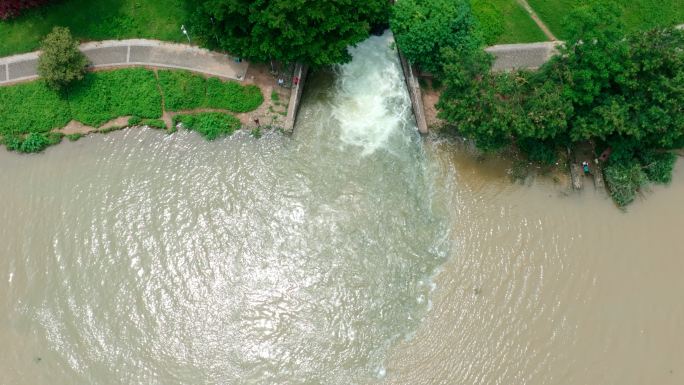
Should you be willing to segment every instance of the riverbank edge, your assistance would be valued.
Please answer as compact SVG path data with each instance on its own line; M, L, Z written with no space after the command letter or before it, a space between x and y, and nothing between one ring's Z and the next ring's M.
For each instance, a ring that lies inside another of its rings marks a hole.
M282 130L284 125L287 112L279 110L287 106L279 103L278 99L272 99L273 93L278 94L284 99L289 92L289 86L278 86L276 77L269 71L270 67L265 64L250 64L245 76L241 82L243 86L256 85L264 96L264 101L254 110L242 113L234 113L225 109L204 107L190 110L169 111L165 109L163 92L158 84L162 102L162 115L159 119L164 121L169 130L174 130L173 117L182 114L193 114L205 112L221 112L235 117L240 120L241 124L240 130L250 131L263 129ZM64 127L56 127L44 133L56 133L64 136L73 135L84 136L91 133L105 133L116 130L139 127L144 127L144 124L130 126L127 121L132 115L118 116L99 127L89 126L72 119ZM158 70L184 70L175 68L141 65L124 65L122 66L105 66L96 68L90 67L85 70L89 72L107 71L128 68L142 67L155 72L156 78ZM215 77L224 82L235 80L226 77L216 76L203 72L189 71L207 78ZM0 87L10 87L22 83L31 82L41 79L37 77L0 85ZM282 63L275 63L275 67L279 70L284 67ZM266 124L257 124L254 120L259 120Z

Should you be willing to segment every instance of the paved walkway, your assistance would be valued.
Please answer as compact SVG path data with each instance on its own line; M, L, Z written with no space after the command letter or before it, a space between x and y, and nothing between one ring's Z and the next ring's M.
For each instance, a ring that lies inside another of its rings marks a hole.
M538 42L540 43L519 44L497 45L485 48L485 51L495 55L496 59L492 68L493 71L507 71L519 68L537 69L544 63L558 53L555 46L564 42Z
M240 80L245 78L248 67L248 62L237 63L234 58L227 55L183 44L175 44L152 40L138 39L94 42L82 44L78 47L90 61L90 68L113 66L142 65L158 66L195 71L218 76ZM0 84L36 78L39 51L26 54L0 58Z

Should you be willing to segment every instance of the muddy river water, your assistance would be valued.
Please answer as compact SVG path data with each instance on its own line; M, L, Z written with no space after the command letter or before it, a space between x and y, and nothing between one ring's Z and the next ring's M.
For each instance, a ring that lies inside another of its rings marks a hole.
M270 132L257 140L243 133L209 142L186 130L169 135L151 129L132 129L63 143L35 156L0 151L0 384L6 384L479 384L684 384L684 162L678 161L671 186L655 186L624 213L616 209L605 193L592 190L567 194L550 179L536 178L523 185L510 182L511 160L499 155L481 156L467 143L417 135L400 67L389 35L372 38L353 49L354 62L310 75L293 137Z

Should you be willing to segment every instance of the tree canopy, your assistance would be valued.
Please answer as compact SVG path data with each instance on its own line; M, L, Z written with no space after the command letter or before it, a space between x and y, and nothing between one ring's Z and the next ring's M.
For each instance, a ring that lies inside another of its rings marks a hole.
M442 48L459 49L464 52L478 48L484 43L477 19L473 15L468 0L402 0L396 3L390 22L391 27L397 41L397 45L408 60L433 73L441 72L443 63Z
M88 60L81 52L78 47L78 41L72 37L69 28L61 27L54 27L53 31L44 38L41 46L42 52L39 57L38 66L38 74L45 79L47 83L51 88L56 89L66 85L73 80L83 78L83 69L88 64Z
M560 53L536 71L491 73L493 57L483 51L459 48L442 50L444 90L437 105L440 117L448 122L446 129L476 141L476 146L485 151L494 151L515 143L534 160L551 163L556 161L556 149L591 139L602 149L612 146L612 154L606 166L606 175L616 201L622 206L634 199L634 191L646 181L667 184L669 171L674 163L672 155L658 155L652 151L684 147L684 30L666 26L624 34L620 20L621 10L613 4L596 3L592 6L578 8L567 17L567 40Z
M315 67L350 61L351 56L347 48L368 38L372 25L386 22L390 11L391 4L390 0L368 0L364 1L338 0L207 0L200 8L193 26L195 32L213 39L215 34L220 42L220 47L234 55L260 61L273 60L287 62L300 62ZM210 19L214 18L214 26Z

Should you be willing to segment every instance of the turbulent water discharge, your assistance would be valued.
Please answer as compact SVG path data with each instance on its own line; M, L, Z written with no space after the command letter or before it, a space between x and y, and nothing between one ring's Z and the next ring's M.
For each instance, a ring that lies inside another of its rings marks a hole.
M353 49L353 62L309 75L293 137L268 132L258 140L242 132L209 143L188 130L167 135L156 130L131 129L64 142L42 154L28 155L0 151L0 385L131 384L684 384L684 242L680 225L684 216L684 163L678 162L671 187L656 187L622 214L602 192L566 193L549 179L530 179L523 185L511 183L507 173L512 161L503 156L480 155L467 143L421 138L416 131L403 78L390 35L372 38Z
M390 36L372 38L353 51L354 62L312 75L294 137L290 141L274 133L258 140L242 134L208 143L189 131L169 136L150 130L133 130L64 143L42 155L26 156L3 152L0 179L13 182L1 189L3 229L0 233L4 298L0 310L4 317L0 339L5 345L21 347L0 354L4 369L14 371L15 383L211 383L341 383L385 376L385 351L415 331L429 304L430 275L448 253L447 216L433 212L425 161L395 51L389 50Z

